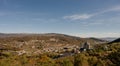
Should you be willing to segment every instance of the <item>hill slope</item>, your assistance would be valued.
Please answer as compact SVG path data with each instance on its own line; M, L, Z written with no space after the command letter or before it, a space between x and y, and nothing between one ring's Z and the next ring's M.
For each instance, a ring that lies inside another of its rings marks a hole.
M91 38L83 38L67 35L63 34L49 33L47 34L4 34L4 37L0 37L0 49L3 50L10 50L14 51L18 50L21 51L19 50L24 50L24 51L32 53L33 52L37 52L37 51L42 53L43 52L53 51L58 50L64 49L64 47L68 47L73 49L75 47L80 47L83 43L87 41L88 42L92 45L90 46L97 44L102 43L100 42L105 42L105 41L94 38L95 39Z
M94 38L82 38L74 36L67 35L63 34L52 33L40 34L5 34L1 33L0 36L0 40L1 38L0 42L3 42L4 39L4 42L8 42L11 41L9 42L18 41L24 41L39 40L43 40L47 42L47 41L50 42L54 42L55 41L59 43L63 42L64 44L64 42L70 44L80 44L80 43L88 41L88 42L92 43L99 42L97 43L102 42L107 42L105 41L100 39Z
M110 44L115 43L119 43L120 42L120 38L117 39L109 43Z

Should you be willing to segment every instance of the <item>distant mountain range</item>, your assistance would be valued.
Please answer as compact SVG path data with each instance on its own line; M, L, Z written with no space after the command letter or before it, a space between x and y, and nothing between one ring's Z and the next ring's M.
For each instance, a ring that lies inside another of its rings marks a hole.
M120 43L120 38L119 38L115 40L109 43L109 44L116 43Z
M37 37L37 35L40 36L40 35L45 36L58 36L56 35L62 36L66 36L79 38L81 37L67 35L63 34L55 33L50 33L40 34L36 34L32 33L34 34L30 33L0 33L0 38L3 37L13 37L26 36L36 35ZM98 40L103 41L103 40L106 41L112 41L118 38L116 37L112 37L100 38L90 37L90 39Z
M105 40L110 42L117 39L119 37L107 37L105 38L98 38L104 40Z
M0 38L4 38L2 37L6 38L13 37L19 37L19 39L23 38L24 37L28 37L32 39L30 40L34 39L30 37L34 37L32 36L37 37L38 37L43 40L49 39L52 38L59 39L60 43L62 41L72 44L72 43L76 43L76 44L88 41L88 42L93 43L98 43L96 44L106 42L106 40L95 38L84 38L73 36L68 35L64 34L52 33L38 34L31 34L27 33L29 34L25 33L21 33L17 34L18 33L10 34L0 33Z

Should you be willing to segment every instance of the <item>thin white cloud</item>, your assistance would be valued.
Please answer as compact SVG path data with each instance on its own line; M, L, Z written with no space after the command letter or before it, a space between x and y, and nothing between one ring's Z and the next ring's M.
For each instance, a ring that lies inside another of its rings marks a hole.
M83 20L91 18L105 13L115 11L120 11L120 5L116 6L100 11L95 13L87 14L76 14L68 16L64 16L63 18L65 19L76 20Z
M99 32L95 33L87 33L75 34L70 34L72 35L82 37L96 37L100 38L105 37L120 37L120 33L116 32L107 32L105 33Z
M108 26L113 26L113 24L116 25L120 25L120 16L114 16L116 17L102 19L92 19L88 21L90 22L87 21L81 22L82 26L91 26L98 25L101 26L99 25L103 26L101 25Z
M87 19L92 17L94 15L84 14L80 15L74 14L76 15L66 16L62 18L67 19L76 20L83 19L81 20Z

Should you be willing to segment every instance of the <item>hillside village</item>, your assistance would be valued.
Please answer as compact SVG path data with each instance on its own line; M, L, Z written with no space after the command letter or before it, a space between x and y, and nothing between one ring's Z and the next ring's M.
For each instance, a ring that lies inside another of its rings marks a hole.
M23 37L19 37L12 35L14 37L8 37L2 38L0 39L5 41L4 42L2 41L1 40L0 47L1 52L8 52L8 51L14 54L21 55L25 54L30 55L37 54L52 53L56 53L60 55L69 53L70 54L76 54L81 52L84 51L88 50L93 49L94 45L99 44L97 43L102 43L103 41L103 43L107 42L107 41L92 39L84 38L80 38L66 35L58 34L46 34L41 36L36 35L38 36L34 35L31 36L27 35L28 36L23 35ZM9 36L11 36L10 34Z
M81 46L77 45L68 45L70 44L62 45L64 44L52 45L52 46L48 44L44 45L33 44L37 42L35 41L39 42L36 40L33 41L33 40L29 42L15 42L15 44L11 47L16 48L16 50L14 49L7 49L7 46L9 45L5 44L0 44L1 45L0 50L4 51L8 51L13 53L17 53L19 55L25 54L29 55L34 54L42 54L50 52L57 53L63 53L67 52L76 53L80 53L80 51L84 51L91 48L89 47L90 45L86 43L84 44L83 49Z

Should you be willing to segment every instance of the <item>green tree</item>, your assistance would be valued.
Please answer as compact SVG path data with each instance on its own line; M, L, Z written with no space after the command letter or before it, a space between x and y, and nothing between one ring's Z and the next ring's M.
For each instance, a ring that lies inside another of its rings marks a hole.
M90 57L88 60L90 66L96 66L97 61L98 61L97 57L93 56L95 57Z
M111 53L109 56L108 54L108 59L114 64L117 66L119 66L120 64L120 52L115 52Z
M87 59L87 58L84 54L80 54L76 56L75 57L74 62L74 66L89 66Z
M62 66L73 66L73 63L68 59L64 59L66 60L63 60Z
M41 56L40 57L37 61L37 66L54 66L55 64L53 60L45 55Z
M100 58L97 62L96 66L105 66L105 65L101 59Z

